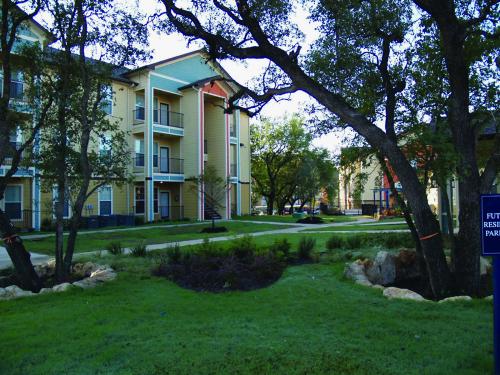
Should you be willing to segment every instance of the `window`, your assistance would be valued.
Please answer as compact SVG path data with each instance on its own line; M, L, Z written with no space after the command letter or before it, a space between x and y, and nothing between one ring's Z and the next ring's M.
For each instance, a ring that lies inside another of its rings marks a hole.
M11 185L6 187L4 195L4 210L11 220L18 220L22 219L22 186L18 185Z
M111 186L104 186L99 189L98 197L99 205L99 215L105 216L107 215L111 215L112 213L112 190Z
M135 120L144 120L145 118L145 100L144 95L140 94L136 94L136 103L135 116Z
M158 188L155 188L154 191L154 213L158 213L159 211L158 206L159 208L158 199Z
M110 115L112 114L113 102L113 96L112 87L108 85L105 85L103 89L103 97L101 103L101 108L106 114Z
M111 155L111 136L109 135L104 135L100 137L99 142L99 153L101 157L110 157Z
M135 142L135 166L138 167L144 167L144 142L145 141L136 139Z
M18 70L13 70L11 73L11 78L10 95L11 99L24 99L24 80L23 73ZM0 70L0 92L3 96L3 71Z
M63 211L63 218L65 218L65 219L70 217L70 213L69 196L68 191L65 195L65 199ZM54 216L55 214L56 204L58 201L58 191L57 186L53 186L53 202Z
M156 141L153 145L153 167L157 168L158 166L158 144Z
M144 214L145 210L145 198L144 187L140 186L139 186L135 188L135 213L138 214Z

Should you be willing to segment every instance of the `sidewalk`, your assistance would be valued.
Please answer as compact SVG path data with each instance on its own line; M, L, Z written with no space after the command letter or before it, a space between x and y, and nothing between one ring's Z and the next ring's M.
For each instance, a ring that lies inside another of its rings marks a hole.
M305 233L330 233L330 231L320 232L307 231L306 229L341 226L374 222L374 220L364 218L359 220L348 222L321 224L278 223L280 222L263 221L241 220L238 221L253 224L271 224L284 225L288 226L293 225L293 227L284 229L277 229L251 233L250 236L258 236L278 234ZM85 234L98 233L115 232L168 227L179 227L189 225L199 225L206 224L206 222L198 222L196 223L167 225L149 226L134 227L80 232L80 236ZM203 239L196 239L183 241L146 245L147 251L157 250L178 244L182 247L195 245L203 243ZM5 249L0 246L0 269L11 267L11 261ZM34 264L40 264L45 262L52 258L51 256L35 253L31 253L31 259ZM210 242L220 242L243 237L249 234L239 234L239 235L215 237L210 239ZM77 253L74 255L74 259L95 255L99 253L106 254L107 250L96 250L91 252ZM21 237L24 239L33 239L44 238L54 236L54 234L45 234L41 235L31 235ZM128 254L132 250L129 248L124 248L124 253ZM338 234L343 232L334 232Z

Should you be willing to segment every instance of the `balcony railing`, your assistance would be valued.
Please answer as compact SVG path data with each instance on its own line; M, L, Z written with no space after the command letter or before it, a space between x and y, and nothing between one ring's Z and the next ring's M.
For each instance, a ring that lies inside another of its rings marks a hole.
M231 164L230 167L230 176L233 177L237 177L237 164Z
M180 174L184 174L184 170L183 159L175 158L164 158L154 155L153 158L153 171L156 173ZM136 153L132 159L134 170L142 172L145 166L146 158L144 154Z
M145 108L141 107L136 107L136 109L132 111L133 113L133 125L143 124L145 119Z
M183 166L183 159L175 158L165 158L155 155L153 158L153 166L154 172L159 173L182 174L184 173Z
M159 125L175 127L179 128L183 128L183 113L180 113L171 111L156 109L158 110L153 110L153 123Z

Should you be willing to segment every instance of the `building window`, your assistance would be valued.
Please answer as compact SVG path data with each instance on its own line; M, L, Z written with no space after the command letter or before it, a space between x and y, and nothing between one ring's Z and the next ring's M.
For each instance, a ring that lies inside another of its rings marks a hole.
M158 167L158 148L159 150L158 144L156 141L153 145L153 167L156 168Z
M144 167L144 142L145 141L136 139L135 142L135 166L138 167Z
M13 70L11 74L10 99L15 99L22 100L24 97L24 80L23 73L18 70ZM0 92L3 97L3 72L4 71L0 70Z
M145 196L144 187L135 187L135 213L138 214L144 214L145 210Z
M99 215L105 216L107 215L111 215L112 213L112 190L111 186L104 186L99 189L98 197L99 205Z
M69 197L68 192L66 192L65 197L63 212L63 218L66 219L70 217L70 212ZM53 202L54 216L55 214L56 205L58 201L58 190L57 186L53 186Z
M145 100L144 95L140 94L136 94L136 98L135 115L135 120L140 120L144 121L145 117Z
M99 142L99 153L101 157L108 157L108 159L111 155L111 136L109 135L104 135L100 137Z
M22 187L19 185L12 185L6 187L4 195L4 210L8 216L12 220L18 220L22 219Z
M108 85L105 85L103 89L103 97L101 103L101 108L106 114L110 115L112 114L113 102L113 96L112 87Z

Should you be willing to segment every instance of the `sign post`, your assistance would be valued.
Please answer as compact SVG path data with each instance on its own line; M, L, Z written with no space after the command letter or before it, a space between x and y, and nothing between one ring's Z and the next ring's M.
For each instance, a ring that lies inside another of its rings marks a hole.
M494 331L493 335L494 343L494 352L495 374L500 375L500 194L492 194L490 195L481 195L481 244L483 256L491 256L493 259L493 264L494 290L493 295L494 317Z

